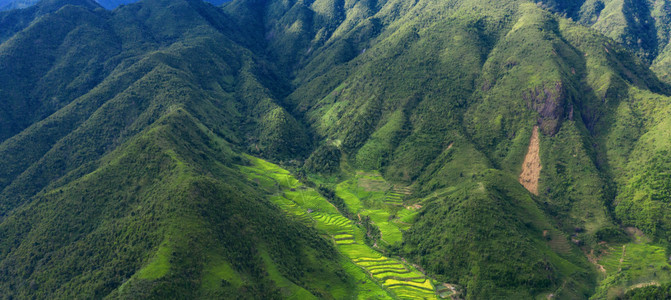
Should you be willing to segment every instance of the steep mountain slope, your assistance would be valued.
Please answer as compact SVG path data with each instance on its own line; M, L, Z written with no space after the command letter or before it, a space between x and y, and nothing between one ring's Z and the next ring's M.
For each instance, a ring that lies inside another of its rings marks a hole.
M2 169L2 186L5 199L17 199L23 195L28 196L40 190L51 181L87 163L97 159L129 138L157 119L170 107L169 103L184 103L217 132L231 141L247 138L246 134L251 134L257 141L251 146L272 155L287 155L304 143L287 143L292 139L300 141L303 135L270 130L284 124L298 126L283 110L273 103L271 91L258 82L255 72L264 73L268 70L256 70L253 55L217 32L227 28L224 23L210 25L207 13L219 13L206 4L183 2L169 10L163 9L161 2L152 2L122 10L110 17L109 22L124 40L119 42L129 49L113 62L120 64L104 81L81 97L62 97L73 102L49 117L34 124L22 133L4 142L0 151L12 165ZM174 22L167 26L159 23L172 14L179 14L181 22ZM265 77L274 87L282 80ZM148 19L133 17L138 13L148 14ZM194 8L189 5L201 5L203 16ZM264 117L262 126L255 125L259 117ZM202 68L214 64L216 68ZM241 110L251 115L242 115ZM26 148L32 149L27 155ZM248 123L241 125L243 119Z
M268 71L259 68L255 56L225 36L225 18L215 18L221 12L202 2L148 1L111 14L82 6L67 6L36 20L2 45L5 60L45 71L25 71L34 78L11 74L23 70L19 67L3 68L3 84L16 82L26 87L44 83L45 97L62 99L63 105L50 104L42 114L37 106L51 103L19 92L7 92L3 107L12 118L2 117L3 122L32 121L29 127L2 127L6 136L22 132L2 142L2 268L3 297L29 297L68 298L76 295L134 297L177 295L207 298L235 294L251 298L277 297L287 292L276 289L280 278L313 295L330 295L332 289L348 290L347 274L330 257L337 257L332 246L307 229L287 220L246 182L229 180L240 176L230 162L236 157L222 138L235 142L248 138L246 132L258 138L257 149L281 156L301 144L301 129L289 128L286 133L273 131L297 123L272 100L272 91L264 87L257 78L278 84ZM50 34L56 46L44 46L38 58L23 50L48 33L47 27L63 23L61 35ZM342 273L341 279L316 281L326 274ZM102 71L66 60L94 55L91 59L78 60ZM43 55L63 64L38 61ZM64 81L62 89L53 78ZM289 133L296 142L289 146ZM85 47L94 47L97 51L84 51Z
M426 1L418 3L396 26L392 24L379 41L352 62L356 69L351 77L340 81L335 78L310 81L289 98L306 100L294 105L300 110L306 109L308 118L325 138L336 142L358 167L366 169L382 169L389 178L415 184L420 196L445 187L470 183L485 188L485 199L505 199L489 185L491 178L484 175L488 169L504 163L495 157L506 157L507 153L493 153L497 143L511 143L512 136L503 134L502 130L518 131L517 163L509 162L512 172L518 170L535 117L517 98L524 95L512 96L508 105L498 96L495 108L484 108L477 97L480 89L475 82L489 55L499 54L491 50L502 27L488 28L486 21L449 19L449 15L463 14L465 7L450 8ZM525 225L507 223L482 225L482 230L473 232L463 229L481 226L482 220L447 215L435 205L451 210L470 201L480 203L485 200L476 195L459 199L444 193L424 208L416 228L408 231L405 250L428 270L452 282L463 284L474 296L485 297L492 296L527 297L542 290L552 290L553 282L561 282L561 278L581 278L577 274L557 268L559 262L547 255L536 257L524 255L517 260L508 260L511 250L527 248L534 253L544 253L540 233L553 226L537 227L534 234L510 235L514 228L524 231ZM479 215L492 220L506 219L506 214L530 215L533 208L525 206L478 211L483 208L465 205L464 215ZM498 131L477 120L478 114L491 115L493 110L504 117L512 125L500 124ZM490 93L523 89L510 85L524 83L518 78L510 78L511 83L497 83ZM527 278L507 279L525 274L542 274L548 267L554 269L540 281ZM318 89L322 82L336 82L336 87L328 96ZM557 129L549 121L542 124L544 134L553 135ZM592 203L598 217L608 223L602 205ZM482 247L500 250L489 255L464 257L464 253L490 253ZM422 19L448 15L444 22L423 23ZM490 238L498 232L502 235L503 248ZM508 113L500 108L513 105L519 107L515 113ZM501 8L503 16L513 13L514 5ZM481 241L476 243L459 243L467 236ZM526 131L517 116L527 114ZM514 286L520 286L519 294L506 294ZM573 263L588 269L580 259L574 257ZM413 10L429 15L416 17ZM317 90L321 95L301 94ZM494 262L499 259L505 264L501 268ZM519 51L530 51L517 44ZM506 38L515 39L511 31ZM527 271L511 270L529 267ZM306 101L323 99L313 104ZM559 120L564 116L548 116ZM464 123L481 128L465 127ZM490 239L478 238L481 233ZM472 16L480 18L479 11ZM444 226L432 220L440 220Z
M662 266L637 273L600 266L601 257L629 241L622 227L635 225L636 241L668 247L669 147L669 87L657 78L647 63L663 60L662 27L650 27L647 18L661 12L662 3L571 1L546 2L469 0L305 1L235 0L218 8L198 0L145 0L109 11L92 2L52 1L0 14L0 283L5 297L38 298L104 297L265 298L401 298L454 292L469 299L554 297L576 299L615 294L641 284L671 279L671 272ZM247 155L280 162L286 170Z
M338 278L329 281L332 286L325 288L322 283L314 283L316 279L325 280L335 272L345 272L329 259L338 256L333 247L307 228L286 219L251 186L244 181L232 180L242 176L233 167L233 161L242 159L233 154L225 142L217 138L178 106L172 106L172 110L136 137L102 159L97 169L76 180L44 191L3 221L0 231L2 237L2 288L4 297L20 297L70 298L85 295L93 297L181 297L209 299L234 294L249 298L277 298L284 294L273 282L285 277L315 295L327 296L333 289L348 288L348 282Z
M638 56L651 65L653 70L664 80L668 82L669 78L669 49L671 14L671 2L664 0L651 1L633 0L595 0L555 1L536 1L540 6L569 17L600 32L636 52Z
M103 18L102 13L93 11L97 6L94 2L75 3L67 6L66 2L55 4L63 7L52 13L47 5L41 5L33 10L32 19L38 19L3 43L0 50L0 65L5 71L1 76L0 96L7 101L2 111L2 128L0 133L1 142L56 111L73 99L87 92L111 71L111 66L105 66L105 60L118 54L120 50L119 42L99 20ZM23 11L13 15L4 15L10 19L17 15L24 17L32 14ZM82 45L85 41L99 51L89 51ZM55 29L52 24L60 24Z
M6 11L0 12L0 37L0 41L4 42L18 32L24 29L37 18L56 11L68 4L87 7L93 9L99 5L92 1L70 1L56 0L54 1L41 1L35 5L22 10Z
M29 7L35 4L37 2L30 0L32 1L25 1L7 0L3 0L0 4L0 10L5 10L20 9L24 8Z
M364 10L372 15L347 28L342 21L338 26L339 39L331 43L305 45L303 50L291 50L302 57L294 82L298 89L286 98L296 115L302 115L324 141L315 156L335 145L355 168L383 171L387 178L414 185L420 198L432 192L464 182L477 182L478 175L490 168L502 169L512 176L519 175L533 125L539 125L541 132L541 160L544 167L540 174L537 204L554 217L560 228L577 242L595 249L617 222L609 211L611 203L620 192L616 182L627 176L621 172L644 129L636 133L617 129L630 126L628 116L618 115L619 106L650 105L657 100L643 101L631 93L640 89L660 93L658 100L665 101L666 88L644 65L620 47L581 26L543 11L540 7L522 1L493 4L487 1L452 2L420 1L409 5L391 1L377 3L375 10ZM462 255L482 245L473 245L446 251L444 244L437 244L445 261L427 260L424 267L446 276L453 275L445 271ZM410 230L408 240L418 243L436 234ZM477 264L479 257L473 257L466 264L482 269L493 268L494 264ZM310 30L291 32L302 39L315 41ZM494 277L494 285L513 286L500 275ZM442 222L466 223L476 225L477 221L448 218ZM430 219L440 210L427 209L423 218ZM472 281L471 290L487 290L481 284ZM368 37L368 42L346 43L362 36ZM453 239L467 232L457 231L444 236ZM284 29L300 22L283 19ZM510 265L534 265L529 257L527 261ZM501 219L496 209L489 218ZM423 249L418 258L432 254ZM459 281L467 285L468 274ZM268 34L274 33L273 27L267 27ZM502 252L512 252L518 245ZM646 117L652 112L640 112Z

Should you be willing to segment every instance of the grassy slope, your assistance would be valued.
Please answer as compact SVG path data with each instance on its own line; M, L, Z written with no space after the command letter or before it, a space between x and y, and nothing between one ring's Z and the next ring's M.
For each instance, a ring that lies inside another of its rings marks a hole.
M650 285L657 286L668 284L671 279L671 270L668 264L665 248L650 243L650 239L640 233L636 233L631 229L633 242L624 244L618 243L611 245L601 251L601 255L598 258L598 263L604 268L600 275L604 278L596 292L591 298L596 299L623 297L628 292L632 290Z
M439 274L441 280L458 283L465 286L470 296L477 298L504 297L509 298L524 298L551 292L562 297L585 297L589 292L592 279L589 266L576 249L571 246L566 236L549 222L547 217L528 194L509 176L494 170L480 174L475 182L466 182L448 189L425 200L424 205L417 218L417 222L404 236L404 249L432 273Z

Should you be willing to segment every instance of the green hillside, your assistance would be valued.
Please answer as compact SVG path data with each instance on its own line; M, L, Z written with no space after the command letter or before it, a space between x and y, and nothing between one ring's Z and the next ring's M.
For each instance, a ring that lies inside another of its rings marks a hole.
M217 6L197 0L145 0L109 11L90 1L46 0L26 9L0 12L0 289L3 299L142 298L357 299L609 299L665 294L671 281L668 250L671 246L671 176L671 87L667 85L668 11L666 1L384 0L235 0Z
M305 226L284 217L247 181L230 179L242 177L233 164L243 158L232 153L227 143L216 137L180 107L175 109L124 145L104 157L97 169L67 184L43 191L4 220L0 229L2 237L2 290L12 292L4 296L51 298L69 298L87 295L94 297L150 298L183 297L208 299L236 294L246 298L272 298L288 296L295 292L325 296L336 290L345 290L352 286L343 268L332 259L339 256L332 245ZM194 157L194 152L203 154ZM333 278L336 273L343 276Z

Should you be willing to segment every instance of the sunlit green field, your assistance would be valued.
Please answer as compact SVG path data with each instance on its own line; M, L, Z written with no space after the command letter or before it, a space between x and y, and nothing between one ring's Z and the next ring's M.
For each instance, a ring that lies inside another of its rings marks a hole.
M406 187L396 187L386 182L381 175L374 173L357 172L354 178L344 181L336 186L336 194L345 201L350 211L363 216L369 216L374 224L380 229L382 237L382 241L390 245L396 244L402 242L402 232L411 226L407 223L412 221L415 211L411 206L405 207L403 201L404 193L409 193L410 189Z
M657 285L671 281L671 266L665 254L665 249L660 246L652 244L644 238L636 237L636 242L610 245L603 256L598 261L599 265L603 266L605 270L605 274L602 272L603 279L597 291L593 298L604 298L613 299L619 297L629 290L650 285Z
M357 298L436 299L435 289L431 280L413 267L396 258L387 257L364 243L365 230L352 220L346 218L330 203L315 190L304 185L287 171L278 166L254 157L248 157L253 165L240 167L250 180L255 182L272 194L270 200L289 215L299 221L312 226L328 235L346 260L343 264L350 276L358 280ZM363 187L358 187L352 181L338 184L337 195L344 199L349 209L356 214L369 216L375 225L379 227L384 241L391 244L401 242L402 232L409 224L405 223L414 213L402 206L401 194L384 189L389 185L378 176L367 174L359 174L355 180L363 179ZM297 289L287 283L287 290L292 291L291 297L298 298L308 297L303 290Z

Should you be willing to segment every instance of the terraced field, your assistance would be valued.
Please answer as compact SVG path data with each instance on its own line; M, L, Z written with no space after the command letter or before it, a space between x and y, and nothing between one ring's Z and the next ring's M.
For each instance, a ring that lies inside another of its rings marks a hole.
M358 267L358 272L363 272L377 285L378 289L370 289L370 282L361 281L359 298L433 299L437 298L434 286L431 280L416 269L399 259L387 257L364 243L365 231L352 221L342 216L336 208L314 190L303 185L285 170L277 166L257 158L249 157L254 165L241 167L242 171L247 174L249 179L256 182L275 195L269 199L289 215L326 233L331 237L340 252L354 264ZM392 222L387 222L390 213L383 209L372 209L363 211L370 215L372 220L379 224L384 238L388 238L394 241L401 241L401 229ZM364 208L361 199L351 192L345 200L350 208L358 206L362 212ZM383 198L386 203L388 198Z
M386 193L385 202L386 204L393 205L403 205L403 197L412 193L412 189L410 187L406 187L395 185L391 188L391 190Z
M284 197L278 196L273 196L271 200L282 209L287 212L291 215L296 219L307 225L313 224L313 221L309 214L293 201L290 200Z
M385 201L384 199L385 204L392 205L403 205L402 195L400 193L394 192L388 192L385 196Z
M358 172L354 178L341 183L336 186L336 194L343 199L351 212L364 216L369 216L374 224L380 229L382 242L391 245L402 242L402 232L410 227L409 223L413 218L417 210L413 207L405 207L403 198L412 193L412 188L388 184L378 173L372 173Z
M435 289L430 279L425 276L420 272L397 259L386 257L362 243L350 243L352 244L340 245L337 247L356 264L366 271L370 276L380 283L397 297L403 299L436 299Z
M671 272L665 252L664 248L646 241L638 241L631 243L609 245L604 253L598 260L599 265L604 267L605 272L595 295L604 298L612 298L631 289L641 287L648 285L656 285L663 282L669 282L671 279Z

